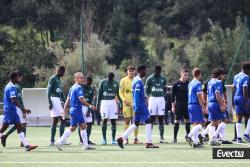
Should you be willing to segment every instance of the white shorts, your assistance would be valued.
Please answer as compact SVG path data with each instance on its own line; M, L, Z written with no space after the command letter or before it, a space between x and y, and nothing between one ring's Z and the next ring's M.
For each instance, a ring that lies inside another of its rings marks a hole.
M25 118L23 117L23 113L21 109L18 107L16 107L16 110L20 120L20 123L24 124L22 123L27 123L27 118Z
M149 97L148 108L151 116L152 115L159 115L161 116L165 114L165 101L164 97Z
M89 116L86 115L89 108L85 106L82 106L82 110L84 121L87 123L91 123L92 121L92 116L91 111Z
M102 100L101 103L100 110L102 118L103 119L118 119L118 107L115 99L111 100Z
M62 116L63 111L64 111L62 106L60 98L56 97L51 97L52 104L53 106L52 110L50 110L51 114L51 117L57 117Z

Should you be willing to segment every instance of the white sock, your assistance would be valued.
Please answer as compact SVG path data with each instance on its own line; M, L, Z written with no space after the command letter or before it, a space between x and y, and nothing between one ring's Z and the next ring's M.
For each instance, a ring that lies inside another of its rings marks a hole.
M70 129L67 129L66 132L65 130L63 134L57 142L60 144L61 144L70 136L72 132L71 133Z
M137 129L137 126L135 124L131 124L133 125L130 125L128 129L122 134L122 138L125 139L127 139L130 134L136 129Z
M250 119L248 119L247 126L245 132L245 134L249 135L250 131Z
M237 138L240 138L241 136L241 132L242 124L240 123L236 123L236 130Z
M199 142L199 137L198 139L199 132L198 130L198 134L197 132L193 137L193 142L194 144L198 144Z
M210 141L213 141L214 139L215 130L215 126L210 125L212 126L209 127L209 131Z
M222 129L226 127L226 124L223 122L221 122L218 126L216 132L215 132L213 137L216 138L217 138L220 133Z
M87 134L86 130L81 130L80 133L81 133L81 137L83 141L84 147L88 147L88 141Z
M188 137L192 138L192 136L196 135L198 133L200 133L198 132L202 129L202 125L198 124L199 125L194 126L188 135Z
M210 123L209 126L208 124L206 128L203 132L202 130L201 136L203 137L207 137L205 136L209 133L209 129L211 125Z
M221 129L221 131L219 135L222 141L225 141L225 131L226 125L225 127Z
M0 133L0 139L2 137L2 133Z
M26 140L25 136L23 132L22 132L18 134L19 137L25 148L26 147L29 145L27 140Z
M152 143L152 124L146 124L146 142L148 143Z

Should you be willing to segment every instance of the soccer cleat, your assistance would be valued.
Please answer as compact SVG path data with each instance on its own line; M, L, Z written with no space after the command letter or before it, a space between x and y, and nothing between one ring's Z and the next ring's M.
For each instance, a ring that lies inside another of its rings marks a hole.
M30 151L35 149L39 146L37 145L30 145L26 147L25 148L26 151Z
M159 146L157 146L151 143L146 143L145 147L148 148L159 148Z
M239 143L244 143L241 137L237 138L236 142Z
M192 147L192 139L190 137L186 136L185 137L185 138L188 144Z
M90 145L87 146L82 149L87 150L94 150L96 148Z
M59 151L64 151L62 147L62 144L60 144L56 142L55 145Z
M237 140L237 137L235 137L231 140L234 142L238 141Z
M106 140L102 140L102 145L106 145L107 143L107 141Z
M205 147L201 144L200 143L196 144L193 144L193 148L203 148Z
M6 146L6 142L7 136L6 135L2 135L1 139L1 143L4 148Z
M90 145L96 145L96 144L89 140L88 143Z
M55 142L50 142L49 146L55 146Z
M227 140L223 141L222 140L221 144L233 144L233 143Z
M245 141L250 142L250 138L248 134L244 134L243 136L244 140L247 140Z
M134 140L133 144L144 144L138 140L139 139L134 139Z
M173 139L172 143L177 143L177 139Z
M116 140L112 140L111 144L113 145L117 144L117 141Z
M211 146L220 146L220 143L218 141L214 140L211 140L207 143Z
M169 143L163 138L161 138L159 142L162 143Z
M117 142L119 147L123 149L124 148L123 143L123 139L124 138L120 137L116 140Z

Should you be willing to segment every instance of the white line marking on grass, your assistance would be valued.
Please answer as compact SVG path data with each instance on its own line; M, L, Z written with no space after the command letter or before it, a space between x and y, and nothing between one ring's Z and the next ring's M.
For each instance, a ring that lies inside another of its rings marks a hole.
M233 144L236 144L246 146L250 147L250 144L242 143L233 142Z

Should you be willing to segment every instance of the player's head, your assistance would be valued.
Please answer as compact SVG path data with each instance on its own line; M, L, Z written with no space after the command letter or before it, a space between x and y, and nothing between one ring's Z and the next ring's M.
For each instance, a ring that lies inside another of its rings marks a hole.
M198 68L194 68L192 72L194 78L198 80L201 80L201 70Z
M219 68L220 72L220 80L225 80L227 75L227 73L225 69L223 68Z
M108 81L110 81L110 82L114 80L114 73L110 72L109 74L108 72Z
M127 74L129 78L133 78L134 77L134 73L135 67L131 65L130 64L127 68Z
M140 65L139 67L138 65L137 71L140 77L142 77L146 76L146 66L144 65Z
M57 67L57 71L56 71L58 76L62 77L63 76L64 76L65 71L65 67L63 66L59 66Z
M186 81L187 81L189 77L189 73L188 69L184 68L185 69L182 69L180 73L181 79L181 80Z
M248 75L250 74L250 62L248 61L244 62L242 64L242 71Z
M18 82L22 82L23 76L23 74L18 70L14 71L18 74Z
M214 68L212 71L212 78L219 78L221 74L221 72L219 68Z
M78 72L74 74L74 79L75 83L80 84L78 85L83 85L84 83L84 76L82 72Z
M14 71L12 71L11 73L10 71L9 78L13 84L17 83L18 81L18 77L19 77L17 73Z
M160 65L156 65L154 68L154 72L156 76L160 76L161 72L161 66Z
M88 76L90 77L87 77L86 81L86 85L91 85L93 80L92 77Z

